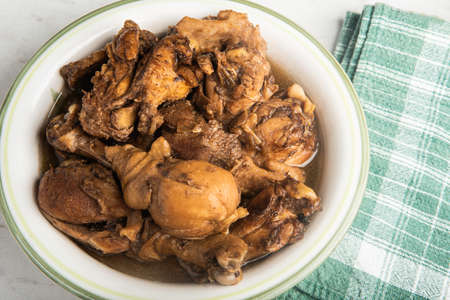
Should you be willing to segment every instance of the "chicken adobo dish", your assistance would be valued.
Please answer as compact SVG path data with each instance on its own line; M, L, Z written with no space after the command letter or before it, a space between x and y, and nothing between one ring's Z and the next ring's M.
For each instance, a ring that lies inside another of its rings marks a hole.
M319 145L314 105L299 84L279 85L266 54L266 44L257 27L249 22L246 14L226 10L202 19L185 17L163 35L155 35L128 19L112 40L101 49L81 59L63 66L60 71L71 96L60 112L50 117L46 129L46 138L58 162L49 164L39 183L37 202L42 213L52 225L81 245L102 255L125 255L142 263L176 258L177 262L196 283L215 282L224 285L237 284L243 277L242 267L301 239L312 216L321 208L320 199L313 189L306 184L307 173L304 168L315 156Z

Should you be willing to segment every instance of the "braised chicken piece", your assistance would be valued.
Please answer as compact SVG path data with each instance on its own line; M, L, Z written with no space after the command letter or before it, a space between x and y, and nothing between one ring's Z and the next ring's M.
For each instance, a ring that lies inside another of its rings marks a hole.
M314 106L311 101L307 98L302 89L299 85L295 84L290 87L287 92L287 98L283 99L274 98L269 101L256 105L248 112L241 114L234 122L232 132L238 134L243 144L246 145L245 150L259 165L264 165L271 161L281 162L291 166L297 166L301 165L311 157L316 150L317 144L317 136L315 130Z
M255 195L265 188L273 185L274 183L281 182L287 179L292 179L296 181L303 182L305 181L305 175L303 170L299 168L274 161L270 161L265 163L264 167L259 167L250 156L244 155L233 167L230 171L234 176L243 195L247 196L253 196Z
M137 242L139 234L142 229L144 223L144 219L140 210L131 210L127 216L127 222L125 227L121 228L119 232L120 236L122 236L127 238L132 242Z
M168 130L171 132L195 132L200 130L199 127L205 126L206 122L204 118L196 111L190 101L186 100L180 100L163 107L159 108L159 113L163 116L164 124L164 129Z
M242 194L246 196L252 196L256 194L265 188L271 186L273 183L282 181L287 178L287 174L273 171L258 167L249 156L245 155L242 159L238 161L230 171L235 178Z
M134 74L140 51L144 52L143 48L151 47L156 42L156 37L150 33L141 31L138 25L129 20L125 22L124 26L114 38L112 42L106 45L106 51L108 60L95 75L92 79L93 89L84 95L82 102L82 107L80 115L80 121L84 131L94 136L106 139L112 138L118 141L126 141L133 130L138 107L133 101L128 101L124 95L129 90ZM150 53L149 49L145 49Z
M161 137L153 143L151 150L147 153L131 145L106 147L105 151L107 160L111 162L112 168L118 175L121 182L125 201L129 207L136 209L148 209L155 223L161 227L163 231L175 237L190 239L199 239L218 232L227 232L229 225L238 219L248 214L245 208L238 208L240 200L238 188L232 175L228 171L206 162L195 160L170 160L170 147L165 139Z
M130 249L130 241L126 238L120 236L114 228L110 229L90 230L88 226L68 223L57 219L44 213L45 217L50 221L52 225L70 237L83 244L87 245L104 254L117 254L125 252Z
M196 112L189 101L182 100L160 110L164 118L165 125L165 129L162 134L169 143L176 156L182 159L189 160L193 159L206 161L226 169L231 169L241 156L241 146L237 135L224 131L220 123L215 120L211 120L207 122Z
M175 27L176 31L181 35L188 38L190 47L197 53L212 52L217 49L221 49L224 46L233 46L241 43L261 54L264 54L266 50L266 44L264 40L261 36L258 27L249 22L246 14L237 12L230 10L224 10L219 12L216 17L210 16L203 19L192 18L187 16L177 23Z
M306 225L301 221L310 216L315 212L320 209L320 200L313 190L302 183L290 181L284 185L273 185L266 188L248 202L246 207L249 209L249 216L234 223L231 230L232 234L241 237L248 245L248 252L246 257L246 261L251 261L255 259L277 251L288 244L294 243L303 237L303 233Z
M53 146L56 150L75 154L94 159L106 166L111 167L104 157L104 143L97 139L86 134L80 126L78 117L81 106L75 103L69 106L67 112L53 117L48 124L46 130L46 135L48 143Z
M111 171L96 163L90 163L80 160L70 160L62 162L57 168L48 170L42 178L39 185L38 198L38 203L40 208L49 215L62 221L76 224L95 223L103 221L111 221L126 216L130 209L123 202L121 193Z
M116 182L111 171L96 163L90 163L80 160L67 160L54 169L48 170L40 180L38 195L38 204L41 210L54 226L76 240L89 245L105 254L120 253L128 250L129 244L128 239L121 238L114 229L103 229L99 231L89 230L87 224L103 222L113 223L126 216L130 213L130 209L123 202L119 187Z
M275 92L277 88L270 76L270 65L266 58L266 44L259 33L259 29L248 21L247 15L229 10L223 10L215 17L210 17L203 19L196 19L188 17L184 18L175 26L177 33L188 38L190 47L197 53L197 63L203 71L207 75L204 90L198 88L195 103L202 108L208 118L222 121L226 123L239 113L248 109L255 103L264 100L263 96L270 97L267 91L271 89Z
M95 74L106 61L107 56L104 48L100 50L96 51L86 57L74 62L72 62L64 66L60 70L60 74L64 79L67 85L71 90L82 89L89 86L90 81L91 77Z
M153 52L144 57L141 65L138 69L132 84L132 89L127 97L140 104L139 117L139 124L138 129L141 134L151 135L161 126L163 119L157 110L158 106L167 101L173 101L185 98L191 90L191 88L198 86L202 73L195 70L195 68L187 66L191 64L192 58L192 51L189 47L187 39L173 34L162 39L156 46Z
M231 234L218 234L209 236L203 239L195 240L185 240L177 238L160 230L158 226L151 223L148 227L147 232L143 232L143 237L146 241L138 251L138 258L145 260L163 260L169 256L176 256L182 267L186 269L191 277L198 282L217 282L224 285L230 285L238 283L242 277L242 272L241 268L247 253L247 244L240 238Z
M95 74L95 72L100 70L101 66L107 62L107 49L100 49L87 56L77 61L71 62L60 69L60 73L67 85L72 90L83 90L88 91L92 88L90 80ZM146 30L140 30L139 35L139 54L142 56L152 49L156 41L156 37L150 32Z

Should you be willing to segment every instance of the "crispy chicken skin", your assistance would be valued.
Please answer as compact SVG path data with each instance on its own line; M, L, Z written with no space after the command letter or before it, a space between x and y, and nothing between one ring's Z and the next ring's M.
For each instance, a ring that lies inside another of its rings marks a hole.
M266 44L259 31L248 19L246 14L225 10L216 15L200 19L185 17L158 38L129 20L103 49L63 67L60 72L72 94L65 113L52 117L46 128L46 139L58 155L59 164L46 171L40 180L37 200L40 210L53 226L79 243L103 254L123 254L140 261L162 261L171 255L196 283L216 282L223 285L236 285L243 277L242 267L301 239L311 218L321 207L321 202L314 190L306 185L306 172L302 168L314 158L319 144L316 129L315 106L298 83L280 91L266 56Z

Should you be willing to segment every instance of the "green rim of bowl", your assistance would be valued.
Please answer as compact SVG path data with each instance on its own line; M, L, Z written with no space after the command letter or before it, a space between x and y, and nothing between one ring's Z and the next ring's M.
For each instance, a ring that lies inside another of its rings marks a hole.
M369 152L368 133L364 115L356 93L348 77L340 65L330 53L314 38L307 32L291 20L264 6L244 0L227 0L260 10L280 20L294 29L307 38L332 64L338 72L346 88L352 99L357 114L362 144L361 166L357 188L351 206L345 219L333 237L321 251L313 258L309 264L298 271L279 285L269 288L255 296L251 296L254 299L266 299L277 296L293 286L308 275L324 261L340 242L355 217L361 202L367 180L369 163ZM2 181L0 188L0 206L6 222L12 234L22 249L37 267L51 279L69 291L85 299L104 299L104 298L85 289L69 280L52 268L31 246L25 238L15 222L7 203ZM0 129L3 129L6 112L18 86L31 67L41 55L63 35L87 20L113 8L134 2L139 2L143 0L122 0L97 9L72 22L47 41L31 58L22 69L9 90L0 111ZM0 131L0 138L4 132ZM0 178L3 177L0 170Z

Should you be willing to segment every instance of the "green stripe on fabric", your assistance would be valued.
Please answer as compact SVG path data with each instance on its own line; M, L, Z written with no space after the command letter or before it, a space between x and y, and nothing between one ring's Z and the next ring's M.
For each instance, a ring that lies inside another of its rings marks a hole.
M346 16L343 23L342 28L339 34L335 48L334 55L337 61L341 62L345 52L353 35L354 30L357 25L359 21L360 15L352 12L347 12Z

